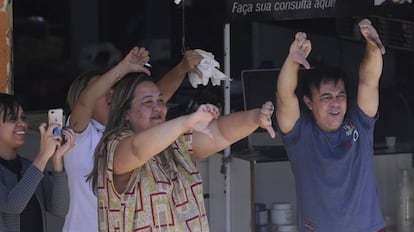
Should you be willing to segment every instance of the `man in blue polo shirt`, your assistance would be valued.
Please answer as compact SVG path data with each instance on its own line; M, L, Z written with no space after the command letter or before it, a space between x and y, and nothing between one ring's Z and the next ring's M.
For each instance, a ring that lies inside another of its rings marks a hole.
M298 223L299 231L312 232L373 232L380 231L385 225L381 212L375 177L373 159L373 134L379 103L379 83L383 64L382 55L385 51L377 32L367 18L359 22L360 30L366 41L365 55L359 68L359 79L356 99L348 102L344 76L337 68L319 67L304 72L310 74L299 81L304 81L303 100L308 112L301 112L299 100L295 92L298 82L298 72L301 64L307 69L311 67L306 59L311 50L311 43L303 32L297 33L278 77L276 101L277 108L276 115L279 127L295 178L298 209Z

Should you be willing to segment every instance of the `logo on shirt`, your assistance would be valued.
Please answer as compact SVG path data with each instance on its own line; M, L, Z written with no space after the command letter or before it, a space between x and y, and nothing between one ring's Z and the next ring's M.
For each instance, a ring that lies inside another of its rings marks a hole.
M314 222L307 220L305 220L304 223L304 227L305 231L310 232L312 232L316 231L317 226L316 225Z
M344 121L343 129L345 132L346 136L350 136L353 132L355 129L355 128L354 124L350 121L346 121L345 123Z
M352 136L352 140L350 139L345 142L345 147L349 149L350 148L352 147L352 141L354 142L358 140L359 136L359 134L356 128L352 122L350 121L346 121L343 126L342 128L344 131L346 136Z
M351 121L346 121L343 126L343 129L347 137L348 136L352 135L352 137L353 141L357 141L359 137L359 134L354 125Z

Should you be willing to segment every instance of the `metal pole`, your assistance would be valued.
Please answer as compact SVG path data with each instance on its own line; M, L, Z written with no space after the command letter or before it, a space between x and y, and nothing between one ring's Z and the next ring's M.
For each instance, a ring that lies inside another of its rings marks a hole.
M224 156L223 158L226 169L225 176L225 188L226 216L225 214L226 222L226 232L231 232L231 190L230 186L231 180L230 172L231 164L229 159L231 150L230 146L224 150ZM226 23L224 29L224 73L229 77L231 77L230 72L230 24ZM224 84L224 114L230 114L230 81L226 80Z

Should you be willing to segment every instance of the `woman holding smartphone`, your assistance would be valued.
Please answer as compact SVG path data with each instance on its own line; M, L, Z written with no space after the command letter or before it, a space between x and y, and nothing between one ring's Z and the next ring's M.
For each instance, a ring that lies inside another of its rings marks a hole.
M21 156L17 153L17 149L25 144L25 137L28 130L28 124L23 110L17 98L12 95L0 93L0 231L15 232L21 232L28 231L32 232L43 231L47 231L46 226L45 215L46 211L52 214L63 218L67 212L68 206L67 181L66 174L63 168L63 155L73 147L74 133L71 129L66 129L62 130L62 135L54 135L52 131L58 125L48 125L44 122L39 126L40 138L40 147L37 156L31 161ZM52 162L52 174L51 178L44 172L47 164L50 159ZM67 141L62 144L63 135Z

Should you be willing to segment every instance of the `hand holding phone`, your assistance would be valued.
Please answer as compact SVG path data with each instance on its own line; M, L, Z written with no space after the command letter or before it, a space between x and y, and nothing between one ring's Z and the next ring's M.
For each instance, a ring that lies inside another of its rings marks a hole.
M58 126L54 128L53 129L53 134L57 134L61 135L62 130L64 121L64 118L63 109L59 108L55 109L50 109L48 112L48 125L57 124Z

